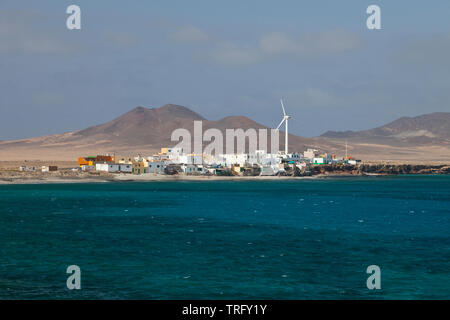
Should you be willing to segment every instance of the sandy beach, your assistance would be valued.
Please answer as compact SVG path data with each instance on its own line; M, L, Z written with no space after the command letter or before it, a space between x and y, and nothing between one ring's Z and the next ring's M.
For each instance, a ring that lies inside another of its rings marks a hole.
M91 183L124 182L187 181L262 181L296 180L301 179L314 179L329 178L350 177L373 176L395 175L408 174L450 174L450 166L430 166L392 165L385 166L379 165L361 165L356 167L350 166L345 167L333 166L312 166L311 171L312 175L308 176L227 176L205 175L193 175L177 174L173 175L157 174L144 174L138 175L127 173L85 172L72 170L73 167L66 167L54 172L41 172L37 166L36 171L30 172L25 172L10 168L0 168L0 184L37 184L60 183Z
M305 177L279 176L227 176L173 175L145 174L141 175L123 174L107 174L75 173L71 174L51 173L42 173L38 172L28 173L17 172L13 174L6 174L0 171L0 184L36 184L59 183L94 183L117 182L131 182L172 181L242 181L257 180L261 181L266 180L312 179L327 175L320 175Z

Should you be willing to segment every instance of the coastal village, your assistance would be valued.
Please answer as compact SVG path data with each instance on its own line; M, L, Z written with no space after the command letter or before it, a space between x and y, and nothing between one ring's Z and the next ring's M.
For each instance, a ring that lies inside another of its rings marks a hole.
M361 161L349 156L339 158L332 154L320 154L316 149L308 149L302 153L294 153L286 154L282 152L275 154L268 153L264 150L257 150L253 153L210 155L212 154L186 154L182 148L161 148L161 151L150 156L143 156L139 155L133 158L122 158L118 159L112 154L81 157L77 159L79 167L73 170L88 172L97 172L118 173L140 175L205 175L228 176L306 176L311 175L311 167L329 164L339 164L356 165Z
M445 164L437 165L417 164L367 163L347 155L338 158L335 154L321 153L315 149L309 148L302 153L286 153L282 151L275 154L268 153L263 150L257 150L253 153L231 154L222 154L218 155L185 153L182 148L161 148L160 152L149 156L140 155L130 158L118 157L114 154L106 154L78 157L76 167L60 167L40 161L25 161L26 165L20 166L18 170L4 169L0 170L0 183L28 182L32 181L41 182L45 180L50 182L75 181L142 181L163 180L172 178L179 179L200 179L252 177L269 178L283 177L336 176L346 175L351 176L370 175L368 176L407 174L450 174L450 166Z
M338 159L335 154L321 153L317 150L309 148L302 153L288 153L289 144L288 123L291 118L287 113L282 99L280 99L283 117L276 130L278 131L283 124L285 125L285 150L274 153L269 153L263 149L251 151L244 153L213 154L207 153L191 153L181 147L163 147L159 153L148 156L139 155L133 158L125 158L117 159L115 155L102 155L82 157L78 159L79 170L140 175L153 175L157 174L166 175L197 175L230 176L306 176L311 175L311 166L331 164L342 164L355 165L360 161L348 156L346 147L346 156ZM195 126L202 122L194 121L194 132Z
M105 132L112 133L111 142L119 137L125 138L116 145L103 146L100 154L87 148L83 151L73 152L60 151L53 157L46 156L44 160L30 158L30 154L22 161L0 161L0 183L28 182L33 180L40 181L81 180L111 181L116 180L137 180L192 179L198 179L218 177L299 177L337 175L385 175L408 174L450 174L450 167L445 159L428 163L415 157L409 146L408 152L401 151L402 157L409 156L408 160L399 162L389 153L377 153L376 160L357 151L354 153L364 157L364 162L348 154L347 138L344 147L339 153L340 147L323 145L315 140L306 144L297 140L291 147L296 148L294 152L288 152L289 138L288 124L292 117L285 112L284 100L280 99L282 114L281 123L270 133L277 132L284 124L284 151L278 151L278 143L269 153L263 143L258 144L259 150L251 149L249 144L248 149L235 148L243 151L234 152L232 148L224 154L214 148L215 152L203 152L201 146L192 153L189 146L185 149L181 143L174 147L163 147L157 152L148 146L159 145L160 141L148 142L148 137L141 133L149 126L169 121L173 118L182 119L187 126L192 120L194 124L194 142L198 131L200 145L203 140L201 116L184 107L170 104L154 109L138 107L108 123L69 134L68 136L77 140L66 142L77 147L78 138L88 137L92 140L83 140L85 145L104 139ZM243 125L242 120L249 128L258 125L249 119L239 118L239 122L226 124L235 128ZM396 132L406 129L402 126L393 128L386 126L383 132ZM165 132L163 127L157 126L155 130ZM217 128L223 127L223 123L216 121ZM104 153L110 150L119 150L119 152ZM132 148L129 141L139 141L134 144ZM21 149L17 157L23 157ZM397 146L388 150L397 150ZM135 119L146 119L141 122ZM138 127L134 131L129 128ZM195 130L197 124L201 127ZM166 145L171 142L161 142ZM33 153L39 155L41 151Z
M149 155L140 155L129 157L118 156L114 153L91 155L81 155L77 160L77 167L71 167L59 168L53 163L41 163L35 164L25 161L25 165L19 167L20 174L10 171L0 172L0 181L12 182L24 177L41 179L50 178L85 179L96 178L108 180L149 180L184 177L220 177L301 177L327 175L380 175L403 174L450 174L450 168L447 164L437 165L419 165L383 163L364 163L360 160L348 155L348 146L346 140L344 156L338 156L309 147L304 152L288 152L288 123L291 118L286 112L283 101L280 99L283 117L276 130L285 124L285 150L274 153L270 153L264 149L238 153L217 154L207 153L193 153L178 146L161 148L159 152ZM138 109L139 117L142 109Z

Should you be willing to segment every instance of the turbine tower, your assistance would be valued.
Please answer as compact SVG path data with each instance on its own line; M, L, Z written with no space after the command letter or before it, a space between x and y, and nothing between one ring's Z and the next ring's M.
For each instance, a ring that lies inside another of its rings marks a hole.
M284 121L285 123L285 153L287 156L288 152L288 120L292 117L288 115L287 115L285 111L284 104L282 99L280 99L282 109L283 113L283 118L282 120L276 129L279 130L279 129L283 123Z

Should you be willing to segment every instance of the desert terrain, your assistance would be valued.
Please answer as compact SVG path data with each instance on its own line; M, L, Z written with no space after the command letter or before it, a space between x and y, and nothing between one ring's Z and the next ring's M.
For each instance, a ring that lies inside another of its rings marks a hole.
M36 166L49 165L57 165L62 168L75 166L77 158L81 156L114 153L119 158L123 157L128 158L138 154L147 155L157 152L164 146L170 147L176 144L170 140L171 133L178 128L184 128L193 133L193 121L203 121L203 131L209 128L217 128L223 132L227 129L271 129L246 117L240 116L229 116L216 121L208 120L195 112L183 106L169 104L158 108L137 107L126 113L108 122L82 130L26 139L0 141L0 168L17 168L22 165ZM293 152L302 152L308 148L313 148L323 152L334 153L338 156L344 157L347 143L347 154L368 163L425 164L445 164L450 162L450 113L434 113L412 118L400 118L382 127L356 132L351 131L341 132L327 132L320 136L311 138L289 135L289 150ZM284 149L284 132L280 131L280 149Z

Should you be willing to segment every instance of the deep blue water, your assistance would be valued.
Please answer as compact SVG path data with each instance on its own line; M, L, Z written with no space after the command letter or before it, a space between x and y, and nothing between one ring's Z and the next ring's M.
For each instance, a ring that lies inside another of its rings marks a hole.
M313 180L116 183L19 185L0 185L0 299L80 298L85 299L121 298L128 299L351 299L450 299L450 176L398 176L393 177L341 178ZM381 267L381 290L368 290L366 286L366 267L375 264ZM77 264L81 269L81 290L67 290L66 285L66 267Z

